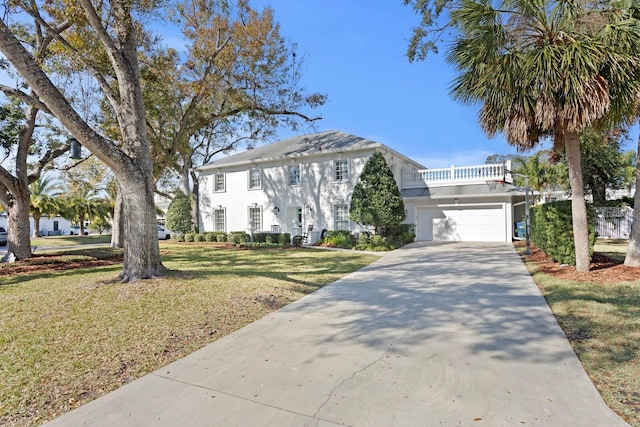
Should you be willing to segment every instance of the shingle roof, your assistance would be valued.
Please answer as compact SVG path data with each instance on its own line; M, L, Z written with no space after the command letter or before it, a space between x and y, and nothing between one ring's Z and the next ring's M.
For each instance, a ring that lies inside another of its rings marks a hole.
M213 162L197 168L203 170L234 165L256 163L289 157L303 156L324 153L351 151L365 149L373 149L383 147L389 151L393 151L382 144L368 139L338 131L333 130L314 134L298 136L242 152Z

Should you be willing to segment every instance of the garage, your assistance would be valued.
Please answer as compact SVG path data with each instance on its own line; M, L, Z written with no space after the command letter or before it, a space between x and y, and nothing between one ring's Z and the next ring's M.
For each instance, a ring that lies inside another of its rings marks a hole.
M453 206L449 205L430 207L417 207L416 212L416 235L418 241L470 241L493 242L507 242L507 217L504 204L497 204L462 206Z

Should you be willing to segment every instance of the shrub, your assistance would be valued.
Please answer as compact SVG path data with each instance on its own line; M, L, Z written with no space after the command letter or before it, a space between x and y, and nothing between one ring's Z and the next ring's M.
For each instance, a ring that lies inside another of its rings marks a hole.
M271 234L267 234L265 237L265 243L269 244L273 244L273 236Z
M205 240L205 235L201 233L197 233L196 235L195 233L194 240L196 242L204 242Z
M183 233L175 233L174 236L178 242L184 242L185 240L185 234Z
M185 242L194 242L195 240L195 233L188 233L184 235L184 238Z
M227 240L227 235L224 233L217 233L216 236L216 241L219 242L226 242Z
M358 235L358 237L357 242L358 246L365 246L369 244L370 238L369 234L367 232L363 232Z
M298 235L297 235L293 237L293 245L296 247L300 247L302 246L303 238L302 236Z
M571 201L557 201L559 202L546 203L532 208L530 220L531 224L531 241L552 259L557 262L571 265L575 265L575 253L574 238L572 224ZM594 209L591 204L587 204L587 208L589 243L589 251L590 257L593 253L593 248L596 239L595 228L593 219L595 215Z
M321 242L322 246L335 247L339 248L350 249L354 247L355 243L355 237L349 231L345 230L339 230L337 231L327 231L325 239Z
M253 233L253 242L256 243L265 243L267 234L266 233L256 232L257 233Z
M166 214L166 227L169 229L179 233L185 233L192 229L193 224L191 215L190 202L187 196L182 191L178 191L168 207Z
M400 242L405 245L414 242L416 236L415 233L411 232L405 232L407 233L403 233L400 237Z
M386 244L386 239L380 235L373 235L370 240L370 243L372 247L383 246Z
M278 242L283 245L289 245L291 242L291 237L290 233L280 233L278 237Z
M216 235L213 233L209 232L204 234L205 240L207 242L212 242L216 241Z
M250 239L248 234L244 231L232 231L229 236L228 239L231 243L238 244L243 244L249 241Z

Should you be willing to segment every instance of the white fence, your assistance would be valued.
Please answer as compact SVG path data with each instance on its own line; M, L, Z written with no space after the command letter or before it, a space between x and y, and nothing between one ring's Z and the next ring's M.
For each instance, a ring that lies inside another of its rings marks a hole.
M596 207L596 230L598 238L616 238L627 239L630 237L634 216L634 210L629 207Z

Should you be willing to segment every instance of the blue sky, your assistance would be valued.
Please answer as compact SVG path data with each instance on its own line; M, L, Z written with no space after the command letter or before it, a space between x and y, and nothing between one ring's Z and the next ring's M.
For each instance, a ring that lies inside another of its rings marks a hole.
M263 0L253 3L256 8L267 4L274 9L276 20L281 23L281 35L298 44L298 53L306 55L303 84L308 90L326 93L330 101L318 110L323 118L316 126L319 131L335 129L371 139L385 144L430 168L483 164L487 156L495 153L506 154L516 152L499 136L490 140L484 135L477 122L477 106L467 106L454 102L449 95L449 85L455 74L445 61L442 53L431 56L424 62L410 63L405 55L412 28L419 20L410 8L403 5L401 0L334 0L316 1ZM292 132L282 131L280 137L291 136Z

